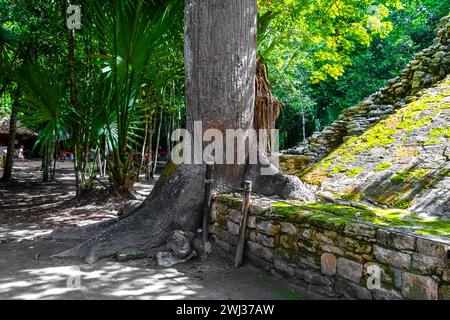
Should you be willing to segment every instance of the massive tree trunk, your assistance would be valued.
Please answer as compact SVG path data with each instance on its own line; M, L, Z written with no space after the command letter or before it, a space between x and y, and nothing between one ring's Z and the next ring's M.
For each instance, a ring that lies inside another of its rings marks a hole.
M226 129L249 129L253 127L255 95L256 55L257 47L257 8L256 1L241 1L237 0L227 1L215 0L209 1L192 0L186 1L185 16L185 48L186 82L187 123L189 131L194 133L194 121L202 121L204 131L211 128L221 130L224 134ZM245 165L215 165L214 177L217 186L240 186L245 169Z
M257 43L257 7L256 0L207 0L185 0L185 48L187 129L194 133L194 121L202 121L204 131L210 128L218 129L223 132L227 129L249 129L253 127L255 99L256 49ZM177 166L169 164L156 185L152 193L134 213L81 245L60 255L63 256L83 256L89 264L103 257L109 256L122 249L132 247L144 250L149 250L162 246L173 230L180 230L194 232L201 226L205 176L205 164L184 164ZM257 166L219 164L214 167L214 189L222 191L228 191L241 186L244 177L267 185L260 190L266 194L275 194L274 188L285 192L284 196L291 196L290 192L301 182L286 177L277 172L272 176L260 178ZM271 181L275 182L272 189L270 189Z

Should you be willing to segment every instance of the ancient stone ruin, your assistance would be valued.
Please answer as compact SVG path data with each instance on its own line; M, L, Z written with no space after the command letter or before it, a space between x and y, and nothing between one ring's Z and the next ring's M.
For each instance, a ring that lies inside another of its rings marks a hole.
M415 55L415 59L403 70L400 76L390 81L387 87L372 95L356 106L345 110L338 120L323 131L314 135L309 139L307 147L301 150L301 155L284 155L281 159L281 168L287 173L299 176L302 180L316 187L316 190L327 194L331 198L341 198L354 201L362 200L377 206L404 209L426 216L450 216L450 210L450 142L450 77L447 76L450 70L449 34L450 30L449 16L441 19L434 45Z
M338 120L321 132L313 135L305 145L286 151L280 160L281 169L312 185L321 202L305 203L253 196L249 216L245 255L246 261L281 277L287 278L295 285L326 298L375 299L450 299L450 74L450 25L449 16L441 19L433 45L417 54L412 62L384 88L372 95L356 106L345 110ZM218 247L232 258L236 252L242 221L242 199L238 194L216 196L212 210L211 232Z
M245 258L247 262L281 277L287 278L295 285L317 294L321 298L372 299L380 300L407 299L450 299L450 239L428 237L382 226L376 223L365 222L358 218L358 213L365 211L344 207L333 208L325 204L295 205L268 198L260 198L254 197L250 212ZM213 206L211 231L214 236L217 247L232 259L235 254L239 231L241 198L225 195L217 197ZM345 219L333 214L331 209L345 212Z
M412 101L417 100L417 94L421 89L429 87L441 80L450 72L450 17L446 16L440 20L438 27L436 31L437 36L431 46L416 54L414 60L409 63L399 76L389 81L387 86L374 93L356 106L344 110L337 120L320 132L316 132L308 139L306 144L302 144L296 148L286 150L282 153L289 155L302 155L298 161L288 161L290 157L285 157L283 162L292 164L286 166L298 172L305 168L301 165L307 165L319 161L344 142L352 137L360 135L399 108ZM294 162L301 167L291 167Z

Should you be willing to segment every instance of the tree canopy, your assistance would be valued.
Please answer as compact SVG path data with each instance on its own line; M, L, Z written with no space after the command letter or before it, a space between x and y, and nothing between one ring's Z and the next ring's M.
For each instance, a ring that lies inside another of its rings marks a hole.
M158 137L167 149L170 130L184 123L183 1L112 0L100 2L92 0L80 1L82 9L82 29L68 32L66 25L68 1L22 0L18 1L6 0L0 3L1 24L0 53L1 82L0 101L2 115L8 115L11 111L15 88L21 87L22 95L19 117L26 125L40 133L41 152L52 149L49 141L60 140L82 149L84 154L93 148L102 154L105 141L114 159L108 166L116 169L115 179L121 184L134 181L135 174L129 176L123 173L131 170L130 157L149 147L149 143ZM258 54L267 69L272 92L282 103L283 107L277 125L281 131L281 148L291 147L337 118L342 110L356 103L396 75L415 52L429 44L436 21L449 12L445 2L426 0L258 0L259 11ZM88 169L83 157L80 164L81 171Z

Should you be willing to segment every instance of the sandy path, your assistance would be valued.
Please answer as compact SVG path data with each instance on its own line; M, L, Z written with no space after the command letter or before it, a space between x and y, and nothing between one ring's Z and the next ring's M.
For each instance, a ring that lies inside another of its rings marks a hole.
M18 163L13 174L18 179L11 185L0 185L0 299L225 299L304 299L313 297L299 290L284 280L248 266L237 269L232 268L231 263L218 252L206 261L193 260L187 263L167 269L159 269L152 258L143 259L124 263L118 263L109 259L104 259L93 265L88 265L76 260L65 260L50 258L54 254L74 246L77 242L48 240L48 234L57 226L94 223L115 217L122 204L114 199L102 199L100 194L98 201L76 204L70 201L74 195L72 167L71 163L58 163L57 181L46 184L40 183L39 162ZM152 184L137 184L136 190L143 198L150 192Z

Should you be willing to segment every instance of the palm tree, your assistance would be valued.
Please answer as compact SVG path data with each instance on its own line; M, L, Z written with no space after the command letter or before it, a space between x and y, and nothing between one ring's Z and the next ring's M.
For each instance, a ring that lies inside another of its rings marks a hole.
M143 128L133 127L136 117L142 116L139 123L143 123L145 114L139 106L140 96L149 79L149 75L154 74L162 66L168 67L172 53L172 41L182 41L182 36L177 40L174 32L177 26L182 26L182 20L180 16L183 12L182 1L178 0L163 2L137 0L109 1L86 0L84 6L89 23L95 26L95 38L103 52L97 57L104 62L101 77L103 90L101 96L101 108L106 110L105 134L112 157L108 164L111 185L118 196L129 196L137 178L133 168L133 159L131 145L137 129L142 131ZM156 84L163 92L164 82L160 80ZM173 69L168 71L163 69L166 74L174 73Z
M0 25L0 81L1 79L0 95L2 95L5 89L8 82L9 75L12 67L12 62L10 57L14 42L13 36L12 36L11 32Z
M11 53L13 49L14 39L10 31L0 26L0 81L1 79L0 88L0 97L4 93L11 80L11 75L17 55L11 60ZM10 119L9 126L10 124L9 133L9 139L7 149L7 156L2 179L4 181L9 181L11 177L13 165L14 143L16 134L18 111L18 102L19 92L16 88L11 111Z
M62 139L66 141L66 129L65 124L70 117L71 111L70 103L65 99L63 83L57 79L53 78L50 72L34 64L24 64L16 73L15 78L19 85L22 95L22 110L25 114L24 119L24 123L29 127L34 129L39 132L38 138L35 147L39 146L40 153L42 157L43 181L48 182L52 157L56 154L57 142Z

